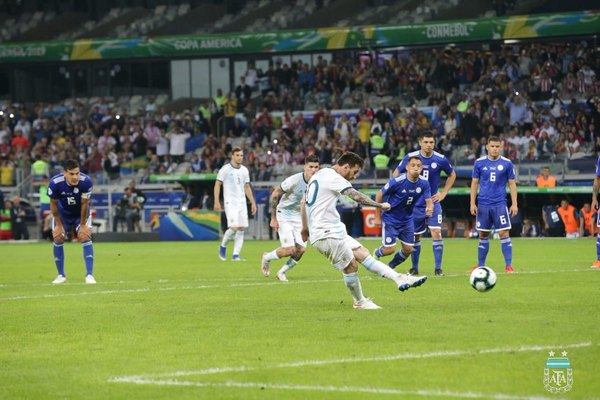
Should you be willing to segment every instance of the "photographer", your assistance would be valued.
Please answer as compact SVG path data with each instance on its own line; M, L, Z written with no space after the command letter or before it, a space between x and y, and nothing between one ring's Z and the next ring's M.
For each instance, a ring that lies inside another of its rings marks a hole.
M132 191L131 187L126 187L124 190L124 196L120 199L116 205L116 211L113 220L113 232L116 232L119 222L125 222L127 225L127 232L134 232L134 226L137 226L139 231L141 231L139 224L141 217L142 206L138 200L138 196Z

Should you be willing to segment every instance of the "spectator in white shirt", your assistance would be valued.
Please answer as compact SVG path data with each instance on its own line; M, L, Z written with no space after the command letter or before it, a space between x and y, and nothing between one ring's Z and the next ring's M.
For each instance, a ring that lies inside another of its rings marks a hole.
M185 144L187 139L191 137L191 135L183 130L179 121L175 121L174 126L172 131L167 134L170 144L170 149L169 153L171 157L172 162L180 163L184 160L185 150Z

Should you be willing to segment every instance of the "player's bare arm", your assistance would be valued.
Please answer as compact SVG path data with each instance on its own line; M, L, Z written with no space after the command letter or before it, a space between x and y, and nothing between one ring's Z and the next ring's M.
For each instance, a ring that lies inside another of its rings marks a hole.
M221 190L222 182L218 180L215 181L214 190L214 211L221 211L222 209L220 201L220 194Z
M477 192L479 184L479 179L477 178L473 178L471 183L470 194L470 211L473 216L477 215L477 207L476 202Z
M457 176L455 171L451 171L453 172L447 178L443 189L434 195L432 197L433 202L440 202L444 200L447 195L449 191L453 186L455 182Z
M275 229L279 227L276 215L277 211L277 207L281 198L281 197L285 192L280 188L282 187L278 187L272 192L271 197L271 217L270 226Z
M366 206L370 206L383 209L384 210L389 210L390 207L388 203L382 203L373 200L368 196L360 192L354 188L350 188L342 193L347 196L353 200L361 204Z
M308 220L306 212L305 197L306 196L303 196L300 202L301 216L302 223L301 234L302 240L306 242L306 240L307 242L309 237Z
M57 200L51 198L50 203L50 208L54 219L55 225L52 231L53 239L57 242L62 242L65 237L65 232L63 224L58 209Z
M251 187L249 183L245 183L245 193L248 199L250 200L251 204L251 211L252 215L256 215L257 211L257 208L253 192Z
M427 198L425 199L426 205L425 212L426 210L426 216L430 217L433 213L434 208L433 203L433 197L431 198Z
M87 220L89 213L89 198L82 195L81 200L82 204L81 205L81 213L80 224L78 232L78 240L83 241L91 240L91 229L87 226L88 221Z
M517 188L516 181L513 179L508 181L508 184L511 197L511 206L509 210L512 217L516 216L518 212L517 193Z
M594 179L592 192L592 196L591 207L593 211L597 211L598 209L598 192L600 189L600 177L596 176Z

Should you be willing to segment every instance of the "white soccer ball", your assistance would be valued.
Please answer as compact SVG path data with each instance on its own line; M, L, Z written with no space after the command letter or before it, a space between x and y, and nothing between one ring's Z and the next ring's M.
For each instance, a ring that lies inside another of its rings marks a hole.
M484 266L475 269L471 272L470 279L470 283L473 288L480 292L485 292L491 290L495 286L497 278L495 272L491 268Z

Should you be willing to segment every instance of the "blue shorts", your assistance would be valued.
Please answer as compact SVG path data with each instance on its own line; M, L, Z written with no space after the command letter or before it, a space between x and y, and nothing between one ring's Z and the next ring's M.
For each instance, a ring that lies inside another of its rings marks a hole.
M479 231L490 231L495 228L497 230L508 230L512 228L508 208L505 206L479 206L478 208L476 220L476 229Z
M435 202L432 216L427 217L425 213L425 208L418 207L420 208L415 207L413 211L414 231L416 235L423 234L427 228L432 229L441 229L442 219L442 210L440 202Z
M66 216L60 213L60 218L63 224L65 232L69 232L71 228L75 228L75 231L78 231L81 220L80 216L75 217L71 216ZM92 224L91 213L87 219L87 226L91 228ZM55 221L53 218L52 224L52 228L56 227L55 226Z
M408 245L414 245L414 223L412 219L403 223L387 224L384 221L382 224L382 243L384 247L393 246L396 244L396 239L400 240L401 243Z

